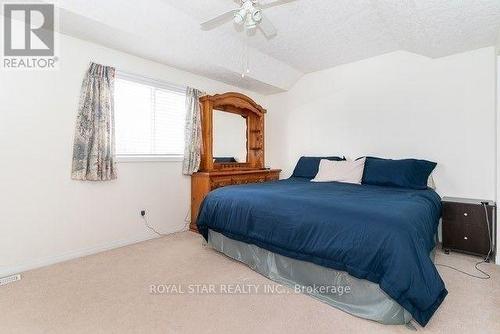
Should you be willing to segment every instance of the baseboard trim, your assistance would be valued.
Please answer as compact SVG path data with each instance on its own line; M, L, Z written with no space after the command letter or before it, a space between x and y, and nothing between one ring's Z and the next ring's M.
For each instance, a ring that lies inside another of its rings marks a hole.
M59 255L47 257L24 263L16 266L0 268L0 278L47 266L94 254L145 241L157 238L159 237L156 235L142 235L131 238L107 242L94 246L80 249L64 253ZM173 231L166 234L170 234L183 231Z

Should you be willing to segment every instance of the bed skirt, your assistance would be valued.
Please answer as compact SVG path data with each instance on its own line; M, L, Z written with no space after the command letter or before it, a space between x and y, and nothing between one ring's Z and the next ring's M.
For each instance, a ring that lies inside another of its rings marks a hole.
M233 259L242 262L255 271L276 282L290 287L295 291L307 294L334 307L356 316L389 325L400 325L408 323L412 318L411 314L392 299L376 284L366 280L353 277L345 272L324 267L311 263L294 259L274 253L253 245L231 239L217 232L209 230L208 235L208 242L209 246Z

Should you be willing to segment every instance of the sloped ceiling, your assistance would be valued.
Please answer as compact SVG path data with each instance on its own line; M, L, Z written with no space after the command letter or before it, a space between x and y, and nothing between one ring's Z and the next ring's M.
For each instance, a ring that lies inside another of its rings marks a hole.
M278 29L278 36L268 41L259 32L254 36L247 36L236 28L231 22L211 31L202 31L199 26L201 22L223 12L238 7L234 0L57 0L56 5L60 6L61 32L79 37L244 88L265 94L271 94L289 89L303 74L316 71L398 50L403 50L434 58L497 44L500 28L500 0L299 0L266 10L266 14ZM251 73L242 79L242 57L248 48ZM261 0L262 4L274 0Z

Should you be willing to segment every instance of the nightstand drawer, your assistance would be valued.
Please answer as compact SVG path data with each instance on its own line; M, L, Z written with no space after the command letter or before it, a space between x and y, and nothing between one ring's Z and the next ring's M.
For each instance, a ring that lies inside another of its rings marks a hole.
M479 229L477 225L465 224L448 224L443 220L443 247L456 250L462 250L470 253L487 254L489 249L488 238L488 232L485 225L485 227Z
M485 223L481 225L473 225L467 224L464 239L466 242L466 248L463 248L467 251L481 254L487 254L489 250L489 243L485 242L489 237L488 231Z
M480 205L476 205L456 203L443 203L443 220L446 220L452 223L463 224L463 223L470 224L474 224L479 222L483 222L485 218L484 208Z

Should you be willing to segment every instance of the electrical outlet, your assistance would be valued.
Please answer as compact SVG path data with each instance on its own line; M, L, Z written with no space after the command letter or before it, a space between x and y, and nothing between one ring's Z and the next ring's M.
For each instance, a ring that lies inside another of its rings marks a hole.
M9 277L0 278L0 286L6 285L13 282L21 280L21 275L19 274L15 274L17 275L7 276Z
M146 214L146 210L141 210L140 213L140 214L143 218Z

